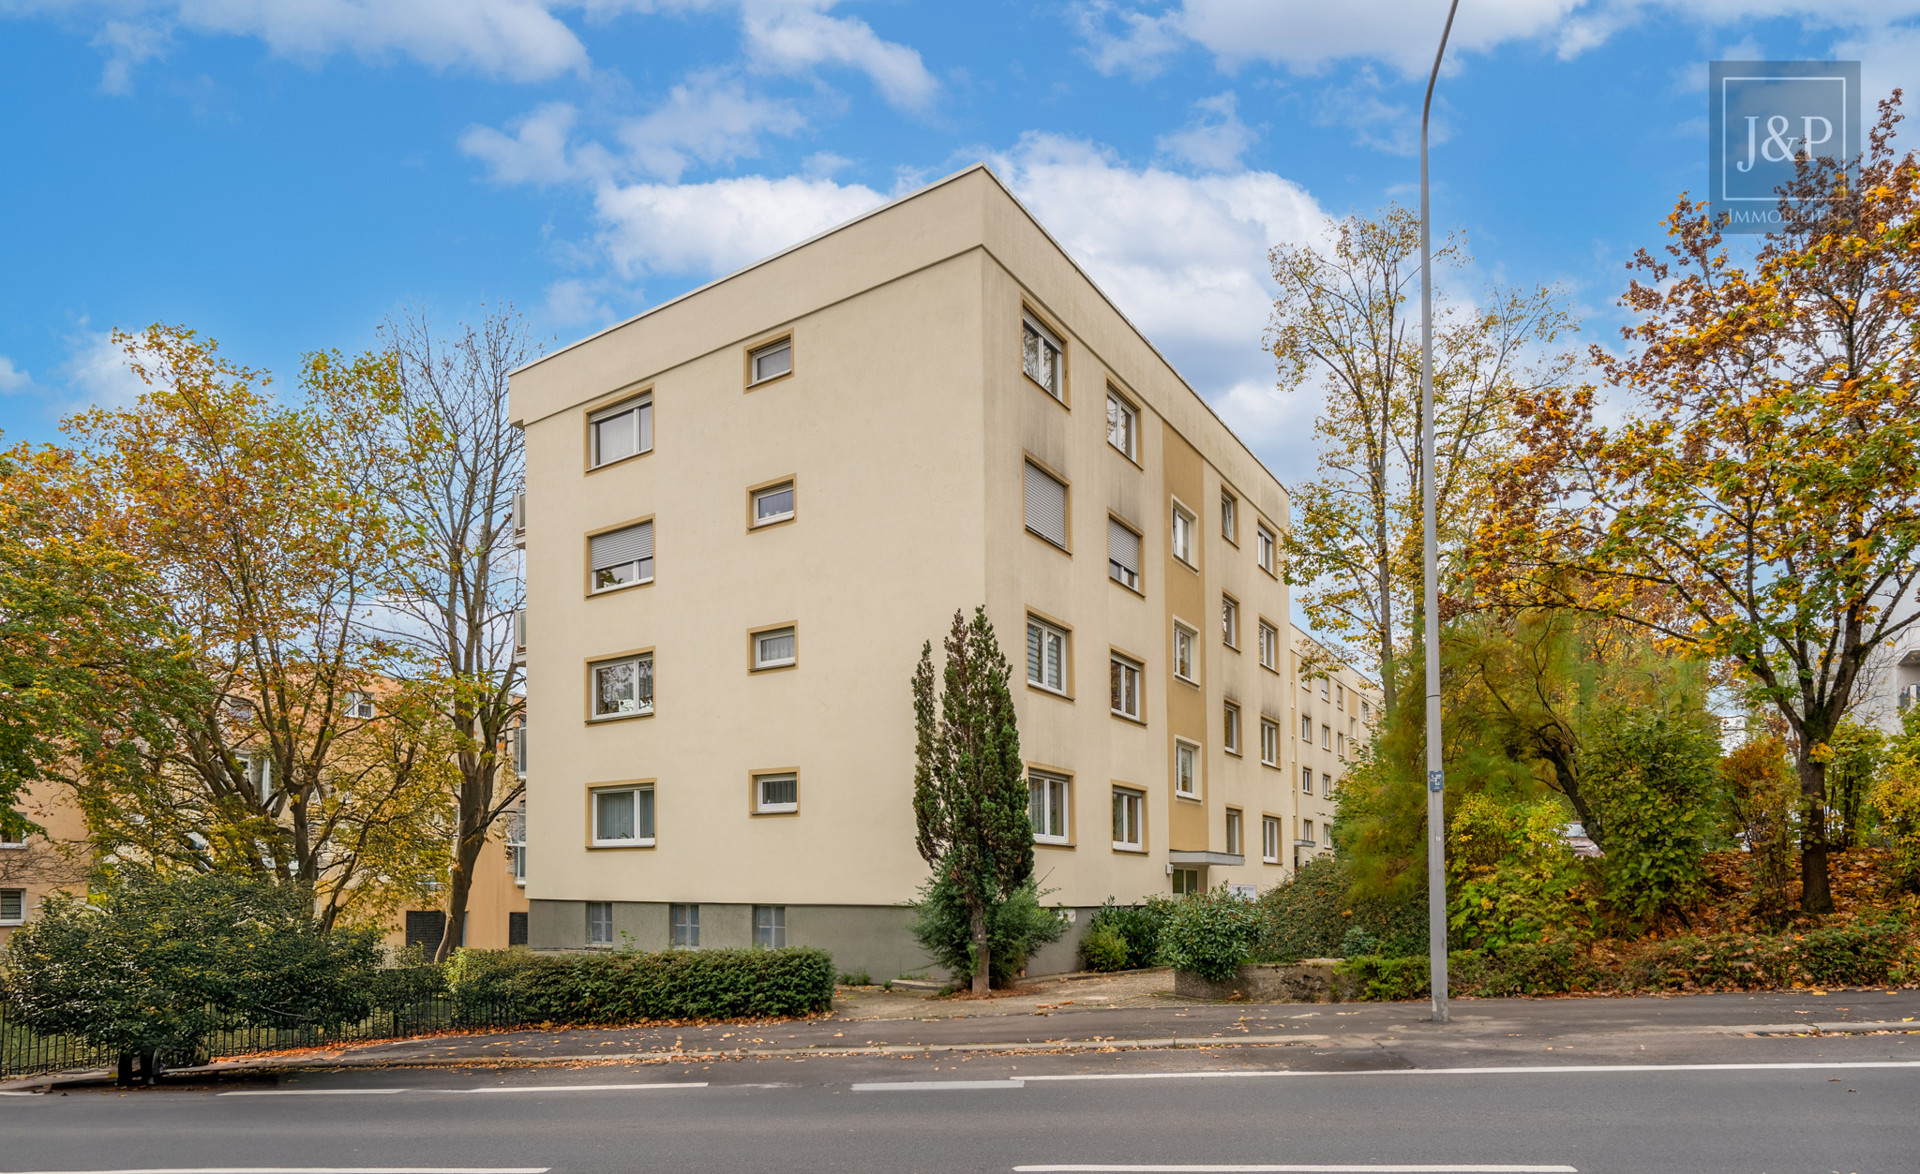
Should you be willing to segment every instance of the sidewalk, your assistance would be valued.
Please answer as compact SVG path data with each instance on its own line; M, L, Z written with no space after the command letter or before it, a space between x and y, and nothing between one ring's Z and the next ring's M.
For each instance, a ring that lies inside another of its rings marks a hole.
M1798 991L1630 998L1454 1000L1450 1024L1432 1024L1427 1004L1203 1004L1187 1002L1085 1009L1068 982L1050 987L1051 1000L1025 993L988 1001L899 997L920 1017L866 1018L883 1003L853 991L843 1013L811 1020L507 1031L374 1042L335 1049L249 1056L183 1072L205 1075L299 1069L441 1066L543 1066L957 1052L1106 1052L1151 1049L1310 1049L1315 1056L1414 1047L1477 1062L1557 1050L1588 1056L1690 1056L1711 1037L1723 1039L1920 1032L1920 991ZM0 1084L3 1092L103 1079L108 1073L71 1073Z

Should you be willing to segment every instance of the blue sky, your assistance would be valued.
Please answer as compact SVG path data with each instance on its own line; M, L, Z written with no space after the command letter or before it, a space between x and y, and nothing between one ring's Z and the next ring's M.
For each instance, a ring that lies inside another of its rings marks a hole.
M1266 318L1266 248L1312 237L1325 217L1416 198L1419 91L1445 9L1442 0L1208 0L937 4L847 0L0 0L0 424L8 439L53 440L60 414L82 405L124 403L136 390L107 333L167 320L213 335L237 360L290 375L304 349L367 347L382 316L415 304L446 320L512 300L551 341L568 342L977 160L985 159L1287 483L1309 474L1312 396L1277 393L1259 337ZM1451 279L1466 297L1488 282L1562 284L1600 342L1613 337L1625 257L1649 245L1680 190L1705 191L1705 63L1712 58L1861 58L1868 99L1920 79L1920 0L1463 0L1437 118L1435 225L1466 229L1476 263Z

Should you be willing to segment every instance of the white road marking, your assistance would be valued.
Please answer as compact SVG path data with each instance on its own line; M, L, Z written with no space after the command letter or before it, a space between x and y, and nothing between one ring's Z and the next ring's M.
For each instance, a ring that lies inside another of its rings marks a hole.
M1569 1165L1459 1164L1248 1164L1226 1165L1121 1165L1056 1164L1015 1166L1016 1174L1044 1174L1083 1172L1090 1174L1577 1174L1577 1168Z
M406 1088L348 1088L346 1089L312 1089L294 1090L286 1089L264 1090L238 1090L222 1092L215 1095L222 1097L249 1096L320 1096L343 1095L391 1095L411 1091Z
M1024 1087L1024 1078L1019 1079L993 1080L915 1081L856 1083L851 1086L852 1091L869 1092L969 1090L980 1089L1015 1089Z
M1540 1074L1604 1074L1640 1072L1773 1071L1849 1069L1920 1069L1920 1061L1864 1061L1860 1062L1810 1062L1586 1065L1550 1066L1506 1066L1356 1070L1251 1069L1126 1073L1037 1075L1020 1078L1024 1082L1301 1077L1425 1076L1446 1075Z
M10 1171L5 1174L548 1174L550 1167L256 1167L199 1167L143 1168L55 1171Z
M554 1085L494 1086L459 1089L445 1089L435 1090L443 1093L462 1094L532 1093L669 1089L700 1089L709 1087L708 1082L657 1082L649 1083L566 1084Z

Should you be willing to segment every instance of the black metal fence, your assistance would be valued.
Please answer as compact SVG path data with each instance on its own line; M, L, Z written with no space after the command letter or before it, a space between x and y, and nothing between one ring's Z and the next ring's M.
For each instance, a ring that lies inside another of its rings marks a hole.
M361 1021L339 1025L232 1023L208 1035L193 1052L162 1055L165 1067L178 1068L208 1063L213 1059L282 1050L319 1048L344 1044L406 1038L444 1031L517 1026L529 1021L514 1005L480 1004L435 996L377 1008ZM69 1035L41 1035L23 1025L19 1011L0 999L0 1081L47 1074L115 1068L119 1058L113 1049Z

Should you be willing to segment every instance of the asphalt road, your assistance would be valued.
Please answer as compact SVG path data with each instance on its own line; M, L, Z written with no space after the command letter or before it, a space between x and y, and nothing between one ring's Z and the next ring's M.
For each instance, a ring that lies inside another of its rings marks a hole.
M1920 1171L1920 1034L1856 1036L1694 1037L1685 1054L1638 1062L1633 1054L1451 1052L1439 1038L1409 1048L1230 1048L1090 1054L851 1056L505 1069L409 1068L257 1075L249 1080L123 1093L98 1088L0 1097L0 1171L202 1170L776 1171L1255 1170L1484 1170L1844 1172Z

